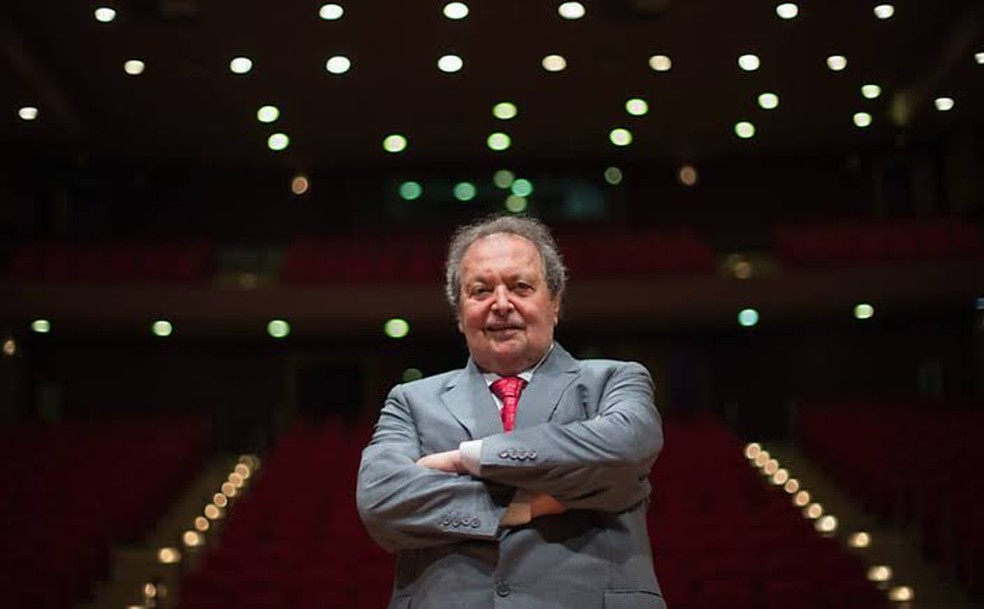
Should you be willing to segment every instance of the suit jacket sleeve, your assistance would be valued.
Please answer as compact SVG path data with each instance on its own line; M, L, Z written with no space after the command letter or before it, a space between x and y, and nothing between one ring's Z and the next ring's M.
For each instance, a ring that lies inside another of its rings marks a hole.
M647 370L636 362L612 364L604 373L596 416L591 418L564 423L548 422L505 434L496 434L483 439L481 455L481 475L483 479L554 496L570 509L593 509L614 512L624 511L646 499L650 490L648 474L663 444L663 433L659 414L654 404L653 382Z
M360 515L369 533L378 544L389 551L393 551L454 543L467 539L496 539L500 521L515 491L491 481L430 470L415 463L421 456L419 438L408 399L402 387L397 385L389 394L369 444L364 450L358 476L357 504Z

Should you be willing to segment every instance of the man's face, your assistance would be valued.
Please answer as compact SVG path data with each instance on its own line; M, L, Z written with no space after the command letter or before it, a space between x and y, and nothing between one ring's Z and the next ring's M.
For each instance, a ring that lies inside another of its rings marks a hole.
M461 262L458 313L458 328L465 336L470 355L482 369L504 375L515 374L537 363L552 343L554 327L558 319L559 299L551 296L544 275L541 259L535 246L525 238L505 233L497 233L478 240L466 250Z

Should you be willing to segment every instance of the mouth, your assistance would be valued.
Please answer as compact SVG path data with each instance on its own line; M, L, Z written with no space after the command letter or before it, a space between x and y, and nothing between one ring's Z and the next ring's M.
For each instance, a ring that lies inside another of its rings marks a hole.
M522 326L514 325L490 325L485 328L485 332L496 334L513 332L523 330Z

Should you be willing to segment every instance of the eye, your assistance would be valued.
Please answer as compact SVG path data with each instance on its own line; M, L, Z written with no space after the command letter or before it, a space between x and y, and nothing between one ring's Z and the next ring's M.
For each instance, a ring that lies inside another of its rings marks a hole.
M534 291L534 287L531 284L524 281L518 281L514 286L514 291L520 294L526 295L531 293Z
M471 297L478 298L487 295L492 291L486 286L474 286L470 289L469 294Z

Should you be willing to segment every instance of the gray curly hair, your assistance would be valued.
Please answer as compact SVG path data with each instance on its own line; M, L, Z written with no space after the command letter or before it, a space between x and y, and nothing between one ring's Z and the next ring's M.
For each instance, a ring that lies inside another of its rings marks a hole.
M460 296L460 270L462 258L469 247L478 240L494 234L509 234L518 236L528 240L538 249L547 285L552 298L562 297L566 286L567 272L555 240L546 225L537 219L519 216L495 215L458 228L450 240L445 267L445 291L447 302L456 313Z

